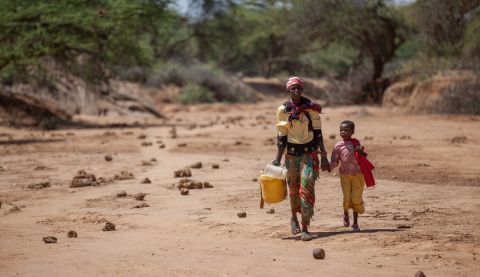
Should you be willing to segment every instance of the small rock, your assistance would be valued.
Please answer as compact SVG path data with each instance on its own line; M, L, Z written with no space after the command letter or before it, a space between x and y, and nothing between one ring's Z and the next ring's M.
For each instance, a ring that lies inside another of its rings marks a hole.
M147 194L145 193L139 193L135 195L134 194L134 198L139 201L143 201L145 197Z
M324 259L325 257L325 251L321 248L315 248L313 251L313 257L316 259Z
M235 145L242 145L243 144L242 141L235 141Z
M176 146L180 147L186 147L187 145L187 143L181 143Z
M184 168L186 169L177 170L174 172L174 176L175 178L184 177L191 177L192 175L191 170L188 168Z
M115 174L114 179L117 180L123 180L134 179L134 177L133 173L132 173L125 171L121 171L120 174Z
M223 162L229 162L229 159L223 159Z
M165 144L160 144L159 147L161 149L165 148Z
M157 159L155 158L151 158L150 161L153 162L157 162Z
M257 182L259 180L257 178L253 178L252 181L253 182Z
M397 176L395 174L393 177L392 175L392 180L396 180L397 178Z
M270 214L274 214L275 213L275 209L273 208L270 209L265 213Z
M202 162L197 162L195 163L191 165L190 164L190 168L193 168L198 169L202 168Z
M31 184L27 186L30 189L34 189L36 190L46 188L51 186L50 183L51 182L46 181L48 182L44 182L33 184Z
M427 276L423 273L425 272L420 271L417 271L414 276L415 277L425 277Z
M70 187L76 188L78 187L93 186L97 186L96 177L94 174L90 174L83 170L79 170L81 171L78 171L76 176L72 179Z
M219 169L220 168L219 164L212 164L212 169Z
M70 231L67 233L67 237L70 238L77 238L78 235L77 234L75 231Z
M467 137L465 136L454 136L456 137L452 138L451 143L466 143L467 139Z
M141 182L143 184L150 184L151 182L152 181L148 178L144 178Z
M128 194L124 191L122 191L118 193L115 195L118 197L126 197L127 195Z
M412 225L406 224L399 224L395 227L397 227L397 229L408 229L413 227Z
M113 160L113 157L111 155L107 155L103 158L105 158L105 160L109 162Z
M105 231L114 231L115 229L115 224L114 224L110 222L106 222L105 225L102 230Z
M236 214L238 215L237 216L240 218L245 218L247 216L246 212L240 212Z
M153 166L153 163L149 161L145 161L145 160L141 162L141 165L144 166Z
M141 145L142 147L153 146L153 143L151 142L142 142Z
M209 182L203 182L203 188L213 188L213 184L212 186Z
M57 242L57 238L52 236L46 236L48 237L43 237L43 241L46 243L55 243Z
M135 206L132 208L142 208L149 207L149 205L147 203L143 202L142 203Z
M8 213L12 213L19 212L22 210L17 206L15 206L11 208L8 210Z
M189 189L185 188L183 188L180 190L180 194L183 195L188 195L189 193Z
M329 139L335 139L336 137L336 135L335 134L331 134L329 137Z
M136 138L141 139L146 139L147 136L143 134L140 135Z

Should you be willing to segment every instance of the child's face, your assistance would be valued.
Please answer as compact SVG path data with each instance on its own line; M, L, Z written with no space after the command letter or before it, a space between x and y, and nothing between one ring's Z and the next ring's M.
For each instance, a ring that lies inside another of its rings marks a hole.
M340 127L340 136L344 139L350 139L354 132L354 131L350 125L346 124L341 124Z

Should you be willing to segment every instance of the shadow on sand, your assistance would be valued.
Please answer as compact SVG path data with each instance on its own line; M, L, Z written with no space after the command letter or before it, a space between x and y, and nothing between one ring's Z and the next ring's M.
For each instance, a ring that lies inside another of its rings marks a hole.
M322 238L339 235L348 234L364 234L368 233L387 232L395 232L404 231L399 229L393 228L384 228L382 229L378 228L376 229L363 229L359 231L349 230L334 231L316 232L310 232L311 236L312 235L313 239L317 239ZM300 240L301 236L300 235L296 235L296 236L283 237L282 240Z
M38 139L32 138L34 139L20 139L12 140L0 141L0 145L19 145L37 143L49 143L63 141L66 139Z

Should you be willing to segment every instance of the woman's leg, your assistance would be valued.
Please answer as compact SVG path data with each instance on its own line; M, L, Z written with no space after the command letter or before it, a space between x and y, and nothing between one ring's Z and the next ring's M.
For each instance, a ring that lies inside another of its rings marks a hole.
M302 220L302 228L308 233L308 227L310 223L310 220L314 213L315 195L315 182L318 178L319 174L318 165L319 167L319 162L318 157L316 153L312 153L303 155L302 168L301 180L300 193L301 204Z
M296 157L291 155L287 155L285 164L287 169L287 185L288 183L290 201L292 217L291 221L292 233L295 234L300 232L298 220L296 214L301 212L301 208L300 193L299 194L301 178L300 176L301 164L301 157Z

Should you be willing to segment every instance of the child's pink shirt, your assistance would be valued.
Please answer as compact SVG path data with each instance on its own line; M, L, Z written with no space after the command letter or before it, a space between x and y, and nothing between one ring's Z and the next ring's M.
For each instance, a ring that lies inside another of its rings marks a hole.
M353 175L361 172L361 171L354 154L354 146L351 141L340 141L336 143L332 152L330 165L331 169L333 169L338 166L339 162L341 162L339 169L339 174L349 175Z

